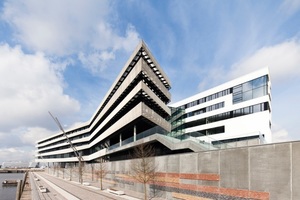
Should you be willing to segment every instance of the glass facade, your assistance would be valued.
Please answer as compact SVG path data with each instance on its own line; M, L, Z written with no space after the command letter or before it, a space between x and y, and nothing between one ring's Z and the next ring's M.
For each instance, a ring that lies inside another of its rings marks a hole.
M256 136L250 136L246 137L236 138L224 140L212 141L212 144L215 145L222 145L222 144L235 142L242 141L257 139L261 138L260 137L259 135L254 135ZM260 136L263 137L265 136Z
M264 103L257 104L255 105L249 106L231 111L215 115L205 118L204 118L187 123L185 123L185 128L188 128L197 126L211 123L228 119L232 118L246 115L254 113L261 112L268 110L269 110L269 107L268 102L266 102Z
M228 89L221 91L213 94L206 97L201 98L197 100L193 101L182 106L181 105L181 109L184 109L192 107L209 101L219 98L223 96L225 96L231 93L232 89Z
M186 116L182 117L184 118L193 116L208 112L219 109L224 107L225 103L223 102L221 102L216 104L203 108L202 108L198 110L187 113Z
M190 137L199 137L204 136L217 134L222 133L225 131L225 127L223 126L218 126L220 127L216 127L212 128L199 131L192 132L188 133L183 133L185 134L175 137L182 140L187 139Z
M234 104L249 100L267 95L268 91L267 90L268 86L267 88L268 79L267 75L255 79L233 87L233 104Z
M218 114L186 123L184 122L186 118L198 115L212 111L218 109L225 107L225 102L221 102L216 104L186 113L184 111L188 108L210 101L221 97L227 95L232 94L233 100L233 104L242 102L264 96L268 94L268 75L265 75L252 80L251 80L227 89L221 91L213 94L188 103L181 106L177 109L181 110L182 116L171 119L172 128L172 132L179 136L183 129L215 122L258 112L261 112L270 109L268 102L257 104L223 113ZM219 133L220 128L213 134ZM180 121L182 123L177 123Z

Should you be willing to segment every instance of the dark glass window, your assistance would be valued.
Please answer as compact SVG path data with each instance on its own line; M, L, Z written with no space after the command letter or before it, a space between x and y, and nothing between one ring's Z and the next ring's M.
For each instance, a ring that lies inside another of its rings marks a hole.
M185 126L187 128L205 124L216 122L222 120L228 119L230 118L237 117L250 114L257 112L266 111L264 110L269 110L269 107L268 102L264 102L266 103L262 103L251 106L246 107L239 109L234 110L230 112L227 112L204 118L190 122L186 123Z
M263 96L267 94L267 79L268 79L267 75L263 76L258 78L244 83L233 87L233 102L234 104Z

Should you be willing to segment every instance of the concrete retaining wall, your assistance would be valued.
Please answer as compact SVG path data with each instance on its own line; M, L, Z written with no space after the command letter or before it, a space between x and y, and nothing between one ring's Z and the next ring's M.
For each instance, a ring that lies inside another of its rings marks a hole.
M291 142L235 148L194 153L190 153L156 157L154 158L156 170L156 181L149 184L148 189L150 196L159 199L229 199L235 200L256 199L287 200L296 200L300 199L300 141ZM131 173L131 160L120 161L104 163L108 172L103 181L105 188L111 187L122 190L131 195L142 198L143 196L143 186L132 178L129 174ZM84 181L93 182L99 184L99 176L97 180L96 171L100 169L99 164L86 164L84 171ZM71 170L67 168L61 171L51 172L57 176L70 180L78 180L78 174L75 169Z
M269 199L276 200L295 199L300 199L300 142L292 142L236 148L195 153L182 154L157 157L155 159L157 175L157 181L150 186L151 191L156 190L156 197L167 199L174 199L178 198L187 199L195 199L196 196L211 199ZM142 185L138 183L128 176L130 172L130 161L120 161L108 163L110 174L107 175L106 180L111 182L113 186L125 190L132 190L142 193Z

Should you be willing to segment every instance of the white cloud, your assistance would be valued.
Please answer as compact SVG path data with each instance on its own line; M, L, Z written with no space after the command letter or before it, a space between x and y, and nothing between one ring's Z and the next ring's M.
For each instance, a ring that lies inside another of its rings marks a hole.
M282 127L281 127L278 125L273 123L272 134L272 140L274 143L279 142L290 141L293 139L290 136L288 131Z
M58 133L49 130L45 128L39 127L28 127L25 131L25 132L20 135L21 141L26 145L30 145L34 146L36 143L38 141L42 139L50 136L56 133Z
M18 160L33 160L33 149L36 141L45 137L49 136L55 132L46 129L55 127L57 131L58 129L48 113L50 111L61 117L68 116L72 116L81 109L79 102L64 93L64 82L61 74L65 68L67 63L52 62L41 53L31 54L25 54L19 46L15 47L11 47L5 43L0 46L0 108L1 112L0 119L0 150L0 161L6 161L11 159Z
M15 30L15 36L18 41L27 46L27 47L36 51L43 51L47 53L64 55L73 53L74 49L81 48L85 45L90 42L91 34L94 35L98 34L95 29L95 25L103 23L103 20L110 11L109 5L107 1L98 1L94 0L82 1L74 1L70 0L62 1L57 0L49 1L40 1L36 0L22 1L16 0L18 1L6 1L4 5L3 19L5 19Z
M251 56L242 60L234 65L233 66L230 71L230 77L236 77L260 69L264 67L269 67L271 76L272 82L278 82L287 81L291 79L291 78L300 77L300 69L299 65L300 61L300 43L297 39L293 39L288 41L272 46L262 48L257 51Z
M7 162L11 161L16 162L17 160L17 162L21 161L26 162L34 160L34 151L31 149L25 149L24 147L22 148L0 148L0 164L5 161Z
M35 146L37 140L48 137L58 132L58 130L56 131L52 131L48 129L41 127L17 127L4 132L0 132L0 140L1 138L0 148L7 147L14 147L18 148L23 146Z
M293 14L300 9L300 1L298 0L284 0L282 3L280 9L281 7L281 11L282 10L288 14L292 15Z
M212 88L213 87L225 81L225 77L224 74L226 74L226 71L223 66L215 66L217 67L213 67L207 70L203 70L204 72L202 76L203 77L197 87L198 89L198 91L203 91L206 89Z
M128 52L132 52L133 50L136 46L139 40L139 35L134 26L130 24L129 24L126 30L126 34L125 37L120 37L117 39L117 43L116 45L117 49L119 48L123 49Z
M83 66L88 69L94 74L99 74L99 72L103 72L107 67L108 63L112 63L111 61L115 60L117 50L118 51L124 51L126 55L132 52L139 40L139 36L132 24L127 27L126 34L124 37L115 34L113 29L112 29L107 25L103 24L99 24L97 28L98 33L91 44L92 47L91 50L87 50L86 52L80 52L78 55L79 60L82 62Z
M125 35L121 35L119 30L110 24L118 19L114 17L112 6L108 1L89 0L85 1L81 0L77 1L68 0L64 1L55 0L51 1L37 1L39 0L21 1L16 1L6 1L4 5L4 11L2 17L13 28L16 41L27 47L30 51L43 51L46 55L63 56L77 54L79 55L79 60L83 61L84 66L94 72L98 72L104 70L108 60L114 59L116 51L120 51L131 52L139 40L139 36L135 29L132 25L128 25ZM106 55L109 55L109 58L101 58Z
M9 130L12 128L30 126L38 126L43 125L49 128L49 121L51 120L48 114L49 110L61 116L62 116L79 111L80 107L79 103L74 99L64 93L63 88L64 83L61 79L60 70L64 68L61 63L53 63L46 58L43 54L39 53L32 55L24 54L20 47L12 48L5 44L0 46L0 108L1 112L0 121L0 131Z
M87 68L94 74L98 74L106 69L107 65L107 63L115 58L115 56L113 52L103 51L99 52L97 52L91 53L86 55L85 53L81 52L78 54L79 59L85 67L86 68Z

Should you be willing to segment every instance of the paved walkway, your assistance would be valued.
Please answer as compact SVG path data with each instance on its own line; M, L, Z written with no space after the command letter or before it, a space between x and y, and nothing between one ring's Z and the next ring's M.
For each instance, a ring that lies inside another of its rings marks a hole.
M85 186L81 185L77 182L68 181L63 179L52 176L44 172L36 172L33 174L37 177L47 185L52 193L53 193L54 189L58 195L56 199L81 200L91 200L100 199L107 200L111 199L120 200L139 200L136 198L134 198L127 195L120 195L120 196L109 193L105 190L101 192L99 188L92 186ZM56 198L49 198L51 199L55 199Z
M29 172L27 176L27 178L23 193L22 192L21 200L68 200L68 199L64 197L50 186L47 182L49 182L47 180L45 181L39 177L36 176L33 172ZM45 193L40 192L39 187L42 186L43 186L47 188L47 192Z

